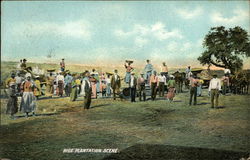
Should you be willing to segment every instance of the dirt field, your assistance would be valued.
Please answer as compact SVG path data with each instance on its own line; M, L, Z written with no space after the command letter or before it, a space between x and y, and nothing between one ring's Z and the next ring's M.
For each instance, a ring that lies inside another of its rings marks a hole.
M198 105L194 106L188 106L189 93L182 93L176 96L175 100L172 104L163 99L158 98L155 102L151 101L131 103L128 101L114 101L111 99L101 99L93 100L92 107L90 110L83 110L83 98L81 97L75 102L70 102L68 98L63 98L55 97L52 99L42 99L38 101L37 116L27 118L23 117L23 113L17 113L17 120L10 120L8 116L4 114L5 111L6 99L1 99L1 127L0 158L19 159L71 159L160 159L234 159L247 158L250 150L250 120L249 95L236 95L220 96L220 109L211 109L209 98L204 90L203 97L198 97ZM63 150L68 148L91 149L118 149L120 153L63 153Z

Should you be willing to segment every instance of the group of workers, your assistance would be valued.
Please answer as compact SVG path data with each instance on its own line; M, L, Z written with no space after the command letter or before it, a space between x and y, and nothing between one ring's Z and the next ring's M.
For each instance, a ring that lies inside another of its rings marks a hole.
M63 58L60 64L60 71L55 75L51 72L46 78L46 96L51 97L55 94L62 97L65 94L71 101L75 101L78 96L84 96L84 109L90 109L91 98L97 98L100 92L102 97L111 97L112 92L114 101L117 97L121 97L121 84L123 79L129 89L130 93L131 102L136 102L136 96L138 95L140 101L146 101L146 88L150 88L151 92L151 101L156 99L157 92L159 92L159 97L166 97L170 102L174 99L176 91L176 84L174 75L169 75L167 66L165 62L162 63L161 72L158 74L148 59L144 69L140 74L140 76L135 76L134 68L131 65L133 61L126 61L124 65L126 69L125 78L121 78L116 68L113 73L107 73L109 74L102 73L99 77L99 73L94 69L90 72L86 70L81 76L75 73L65 72L65 63ZM25 76L25 78L20 76L20 73L12 73L10 78L6 81L6 85L9 89L9 99L7 105L7 113L11 115L11 118L15 118L14 114L18 112L17 96L21 96L20 111L24 112L27 118L31 112L35 117L36 102L37 98L42 95L41 83L39 80L39 76L33 76L28 72ZM196 75L192 74L190 65L186 70L186 77L189 81L190 89L190 98L189 105L197 105L197 97L201 95L202 80L198 79ZM217 75L213 75L213 78L210 82L209 89L208 89L211 96L211 108L218 107L218 99L221 88L221 79L217 79ZM23 59L20 64L20 68L27 69L26 64L26 59ZM228 85L228 72L223 78L222 82ZM165 96L165 86L167 86L167 93Z

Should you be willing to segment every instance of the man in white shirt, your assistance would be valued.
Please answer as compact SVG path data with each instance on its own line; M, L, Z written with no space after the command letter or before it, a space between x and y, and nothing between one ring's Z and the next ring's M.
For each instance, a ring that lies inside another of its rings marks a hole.
M209 92L211 97L211 108L214 108L214 98L215 100L215 105L216 109L218 107L218 103L219 93L221 89L221 80L217 78L217 75L213 75L213 79L210 80L209 88Z
M166 82L166 78L163 72L160 72L162 73L158 76L158 80L159 92L159 97L163 97L164 95Z

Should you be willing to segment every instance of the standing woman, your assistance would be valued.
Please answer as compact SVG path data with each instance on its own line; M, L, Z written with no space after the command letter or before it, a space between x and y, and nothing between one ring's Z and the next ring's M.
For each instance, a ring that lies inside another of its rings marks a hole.
M13 119L14 119L14 114L17 113L18 109L17 102L17 92L16 88L15 75L13 72L11 75L11 78L6 81L6 85L9 89L9 97L8 101L7 106L6 114L10 114L11 115L10 118Z
M111 95L111 83L110 74L108 74L106 80L106 94L109 98Z
M61 71L60 71L58 76L56 78L56 83L58 87L58 96L62 97L63 96L64 84L64 76L63 76Z
M76 75L73 75L73 78L71 84L72 88L71 89L70 99L71 101L75 101L77 97L77 85L78 87L76 79Z
M55 79L52 73L50 73L46 80L46 96L51 97L52 97L52 96L54 92L54 81Z
M36 87L34 83L31 80L31 79L30 75L26 75L26 81L24 81L21 87L23 92L21 103L20 110L21 111L25 113L26 113L26 117L28 117L28 115L31 111L33 114L33 116L35 116L36 102L36 98L33 93L34 88Z
M175 89L176 83L174 79L174 76L172 75L170 75L170 79L167 84L168 88L167 99L171 102L172 102L174 97L175 97Z
M92 97L90 98L97 98L97 80L95 79L95 75L93 74L89 77L89 81L91 82L92 93Z
M39 79L39 76L34 77L36 78L35 82L36 88L34 88L34 94L38 100L39 95L40 97L41 95L41 83Z
M124 65L126 69L125 82L128 83L130 82L131 74L132 70L133 72L133 67L131 67L131 65L132 61L127 61L126 60L127 64L125 63Z

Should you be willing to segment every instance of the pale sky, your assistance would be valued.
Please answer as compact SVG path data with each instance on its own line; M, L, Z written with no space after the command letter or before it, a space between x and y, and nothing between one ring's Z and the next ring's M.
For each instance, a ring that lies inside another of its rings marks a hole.
M153 63L160 63L164 61L171 67L191 65L200 65L196 58L203 52L202 41L212 26L213 27L222 25L227 28L231 27L240 26L249 32L249 1L192 1L188 2L182 1L153 1L149 2L145 1L122 1L118 2L112 1L101 1L97 2L85 1L78 1L72 2L68 1L38 2L25 1L21 2L3 1L2 6L1 39L2 40L1 55L2 61L13 60L18 60L24 58L36 62L58 62L61 58L65 58L67 63L88 64L100 64L104 65L120 63L127 59L133 59L137 64L144 63L146 59L151 59ZM245 68L247 62L249 63L249 59L245 61ZM51 58L47 57L51 54Z

